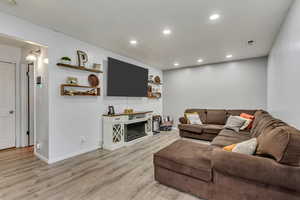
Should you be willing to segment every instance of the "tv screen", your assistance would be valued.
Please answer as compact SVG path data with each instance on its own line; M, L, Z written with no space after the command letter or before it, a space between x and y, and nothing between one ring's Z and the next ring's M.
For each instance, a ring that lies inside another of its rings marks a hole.
M107 96L113 96L136 97L147 97L148 75L148 69L147 69L131 64L112 58L108 58L108 65Z

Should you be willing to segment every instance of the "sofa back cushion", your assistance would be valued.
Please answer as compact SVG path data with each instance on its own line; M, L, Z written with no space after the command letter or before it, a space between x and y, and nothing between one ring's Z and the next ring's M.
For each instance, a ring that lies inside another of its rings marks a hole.
M300 131L295 128L289 126L285 126L281 128L285 129L290 135L289 140L289 141L286 149L282 158L279 162L283 164L285 164L293 166L300 166Z
M209 124L225 125L226 121L226 110L221 110L207 109L207 116L206 123Z
M278 163L294 166L300 166L300 131L292 127L288 126L281 126L277 127L266 133L261 134L258 138L258 146L256 154L261 155L268 155L276 159Z
M233 116L239 116L243 113L249 114L250 115L254 115L256 111L257 110L229 110L225 111L227 112L227 118L232 115Z
M188 109L184 112L187 113L193 113L197 112L199 115L201 122L205 124L206 122L206 109Z
M290 139L290 135L288 131L282 127L278 127L273 129L272 130L260 135L257 139L258 141L258 145L256 153L258 155L267 155L273 157L279 163L282 159Z
M257 114L257 113L254 115L255 117L252 129L251 128L251 133L252 137L258 137L262 134L266 132L268 132L277 127L283 126L287 124L283 122L282 121L271 116L271 115L267 113L263 113Z

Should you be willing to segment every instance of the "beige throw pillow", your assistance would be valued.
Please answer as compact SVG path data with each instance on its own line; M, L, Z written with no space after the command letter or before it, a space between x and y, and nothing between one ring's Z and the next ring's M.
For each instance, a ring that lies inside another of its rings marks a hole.
M255 153L257 146L258 142L257 144L257 140L256 138L252 138L252 139L239 143L233 148L232 152L233 152L249 155L253 155Z

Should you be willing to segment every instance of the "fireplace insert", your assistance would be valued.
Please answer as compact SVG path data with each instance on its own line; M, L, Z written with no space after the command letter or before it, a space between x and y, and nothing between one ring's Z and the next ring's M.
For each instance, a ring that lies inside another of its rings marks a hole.
M145 126L147 122L146 120L145 122L141 122L130 124L125 125L125 142L129 142L139 138L143 137L147 135L145 131Z

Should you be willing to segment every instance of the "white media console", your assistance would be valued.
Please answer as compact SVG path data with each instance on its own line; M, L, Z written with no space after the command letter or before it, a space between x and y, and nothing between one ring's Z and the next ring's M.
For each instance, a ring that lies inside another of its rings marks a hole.
M124 146L130 145L143 140L149 136L153 136L152 125L152 111L147 112L138 112L130 114L108 115L103 115L103 148L109 150L115 150Z

